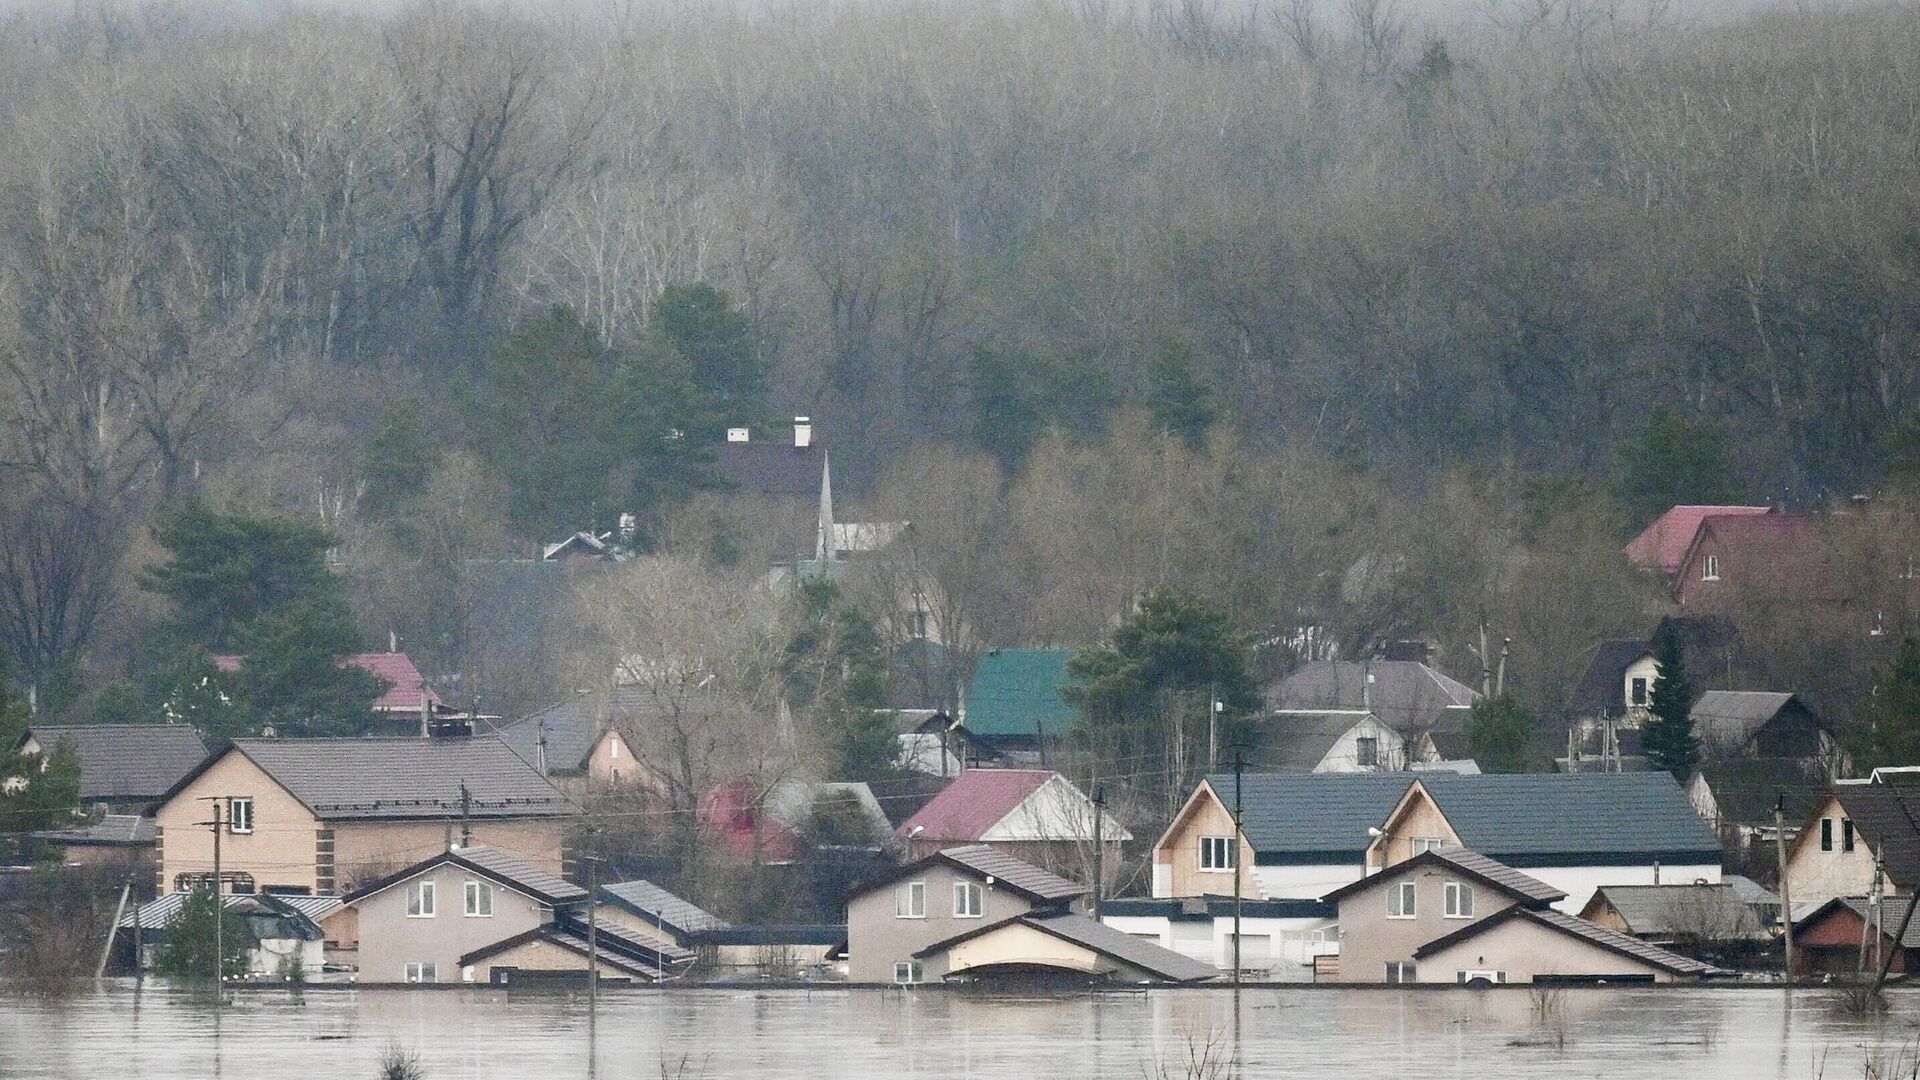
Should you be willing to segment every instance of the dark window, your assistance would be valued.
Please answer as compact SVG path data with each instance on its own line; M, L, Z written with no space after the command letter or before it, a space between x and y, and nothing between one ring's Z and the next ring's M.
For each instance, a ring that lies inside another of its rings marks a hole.
M1648 697L1648 680L1644 678L1633 678L1631 682L1631 704L1638 706L1646 705Z
M1377 767L1379 763L1378 744L1377 738L1371 737L1358 737L1356 741L1356 754L1357 764L1362 767Z
M1825 851L1833 851L1833 819L1824 818L1821 821L1821 831L1820 850Z
M1842 850L1847 851L1853 851L1855 846L1855 830L1850 818L1842 821Z

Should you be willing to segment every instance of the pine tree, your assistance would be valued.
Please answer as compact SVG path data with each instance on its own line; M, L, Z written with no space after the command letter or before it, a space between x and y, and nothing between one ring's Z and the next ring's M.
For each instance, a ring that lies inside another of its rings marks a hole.
M1475 701L1468 724L1468 740L1473 757L1485 771L1499 773L1514 773L1527 771L1528 747L1534 732L1533 715L1508 693Z
M1867 730L1864 741L1868 752L1859 765L1869 767L1920 764L1920 642L1910 638L1905 640L1887 667L1878 673L1872 693L1864 709Z
M211 889L195 889L188 894L175 917L166 929L166 941L157 949L152 969L155 974L174 979L206 979L211 973L217 939L220 945L222 978L232 979L244 974L247 966L246 920L227 910Z
M1679 779L1686 780L1700 761L1700 748L1689 716L1694 693L1687 678L1678 638L1670 633L1662 633L1655 643L1656 674L1649 698L1649 715L1642 733L1642 742L1650 764L1656 768L1671 772Z

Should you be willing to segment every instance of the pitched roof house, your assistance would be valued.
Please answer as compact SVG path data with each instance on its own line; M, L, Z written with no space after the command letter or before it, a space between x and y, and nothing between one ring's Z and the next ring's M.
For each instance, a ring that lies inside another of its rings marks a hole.
M1070 730L1078 714L1060 692L1072 683L1067 670L1073 652L1062 649L995 649L982 654L962 700L959 721L973 738L1001 752L1031 749Z
M1311 982L1318 959L1338 952L1337 906L1315 900L1243 900L1237 909L1228 897L1161 898L1128 897L1102 900L1099 917L1104 924L1224 971L1233 971L1236 916L1240 936L1239 969L1263 982Z
M1380 659L1365 661L1315 661L1302 665L1264 690L1268 709L1309 711L1354 710L1369 712L1410 739L1437 729L1448 732L1461 726L1478 696L1476 691L1421 661Z
M1878 957L1887 961L1891 973L1913 972L1920 957L1920 917L1908 923L1903 936L1901 923L1908 901L1902 897L1896 904L1883 901L1877 906L1864 897L1835 897L1822 902L1796 919L1793 929L1795 975L1856 975L1861 970L1863 942L1869 965Z
M587 965L586 929L583 922L587 891L541 868L498 849L475 845L446 850L354 890L343 899L355 913L357 981L364 983L466 982L511 985L524 981L525 974L584 973ZM595 928L605 971L651 981L669 977L692 963L694 953L660 937L635 933L618 924Z
M435 711L446 710L445 704L427 684L423 676L407 654L399 652L351 653L340 659L342 665L359 669L381 680L386 687L371 706L373 712L392 717L420 717L425 704ZM224 672L236 672L243 666L245 657L239 655L223 654L212 657L216 668Z
M578 808L497 737L237 740L176 783L157 809L161 858L157 887L162 893L192 886L213 873L213 837L206 824L220 808L224 886L239 891L255 888L293 893L338 894L446 847L450 838L465 837L515 852L550 873L560 873L565 828Z
M730 924L696 905L647 880L634 879L600 886L598 899L603 916L630 929L662 935L686 947L692 947L692 936L708 931L729 929Z
M1712 973L1712 967L1553 909L1567 897L1560 889L1476 852L1449 845L1431 848L1329 894L1325 899L1338 904L1341 935L1337 980L1354 983L1440 983L1445 984L1619 981L1669 982Z
M297 972L307 979L319 975L325 963L325 933L319 922L340 902L329 898L326 906L315 907L311 898L285 897L268 894L239 894L220 897L227 916L220 921L227 927L236 927L246 944L246 961L242 978L272 981L287 979ZM130 973L151 967L156 952L165 945L190 893L173 893L125 911L114 927L114 949L120 961L116 970ZM139 940L140 956L133 956L135 938Z
M606 692L582 691L518 719L493 726L492 731L535 769L567 789L622 784L657 787L654 771L636 757L633 748L619 730L622 724L642 730L671 707L670 701L644 685L619 685Z
M1467 846L1527 871L1571 895L1562 903L1576 911L1598 884L1652 882L1656 863L1668 874L1720 880L1720 846L1668 774L1631 773L1464 775L1430 772L1416 774L1247 774L1241 778L1244 841L1235 850L1231 809L1235 783L1230 773L1205 779L1154 847L1153 889L1156 896L1231 894L1237 859L1243 895L1260 898L1311 897L1363 876L1370 867L1390 866L1428 848L1449 844Z
M1701 764L1687 783L1687 796L1703 819L1722 836L1723 842L1745 848L1758 841L1771 841L1775 834L1774 813L1777 802L1782 808L1783 831L1790 842L1802 822L1812 815L1828 777L1817 764L1799 758L1749 758L1712 761Z
M1769 921L1763 921L1757 906L1747 901L1731 883L1682 883L1636 886L1606 885L1596 891L1580 913L1582 918L1639 939L1668 944L1680 943L1695 947L1733 940L1767 940Z
M80 764L80 799L83 804L105 803L111 811L143 814L184 776L207 758L207 746L199 734L187 725L161 724L131 725L35 725L26 730L15 750L22 754L49 755L62 743L72 747Z
M1101 843L1115 848L1133 836L1118 820L1095 805L1087 795L1058 772L1042 769L1001 769L975 768L965 771L894 831L913 856L923 856L959 844L984 844L1037 865L1072 873L1084 873L1096 832L1096 814ZM1109 858L1109 864L1117 866L1117 858Z
M1772 513L1754 516L1710 517L1704 519L1678 571L1669 579L1672 595L1682 609L1691 612L1726 612L1741 604L1766 603L1802 604L1839 602L1842 598L1830 556L1829 545L1817 518L1801 514Z
M1652 522L1625 547L1626 556L1634 565L1672 577L1680 571L1704 521L1711 518L1765 515L1772 512L1771 507L1756 506L1676 505Z
M1797 912L1818 906L1833 898L1866 896L1871 892L1877 864L1884 870L1887 892L1908 896L1920 882L1920 795L1899 784L1835 784L1818 802L1790 844L1787 857L1785 894Z
M1708 690L1699 696L1689 713L1704 755L1709 758L1778 758L1801 759L1831 775L1844 774L1843 752L1820 718L1793 693L1734 690Z
M1084 888L985 845L962 845L934 853L862 887L847 899L848 978L855 982L990 981L1009 977L1122 982L1191 982L1213 977L1216 969L1071 911L1068 905L1085 892Z
M1252 720L1247 757L1259 768L1311 772L1398 771L1416 761L1438 760L1439 755L1424 732L1413 740L1367 710L1330 709L1326 710L1274 710Z

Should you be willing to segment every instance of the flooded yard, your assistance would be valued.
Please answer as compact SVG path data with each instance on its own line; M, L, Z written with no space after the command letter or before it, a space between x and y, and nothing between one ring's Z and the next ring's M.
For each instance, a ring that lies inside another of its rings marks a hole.
M619 1078L785 1078L810 1077L1045 1078L1187 1076L1190 1053L1238 1060L1208 1077L1575 1077L1709 1080L1910 1075L1920 1028L1920 992L1895 991L1889 1013L1865 1018L1845 1011L1832 991L1731 989L1569 989L1557 992L1258 989L1235 995L1219 989L1047 997L996 997L932 991L689 990L608 992L590 1029L584 999L506 996L493 991L244 991L217 1014L203 995L122 987L60 1001L0 998L0 1076L10 1080L77 1080L101 1077L373 1080L384 1051L395 1046L417 1054L428 1080Z

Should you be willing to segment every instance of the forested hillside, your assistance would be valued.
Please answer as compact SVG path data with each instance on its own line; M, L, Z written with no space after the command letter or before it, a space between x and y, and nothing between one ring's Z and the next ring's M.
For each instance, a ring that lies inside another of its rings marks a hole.
M461 560L504 555L636 513L643 545L737 554L752 543L715 544L703 450L728 426L810 413L852 490L925 528L985 642L1085 641L1146 585L1174 581L1212 596L1248 628L1322 621L1354 559L1379 551L1412 560L1395 589L1338 629L1356 642L1421 631L1456 640L1483 612L1532 657L1514 678L1543 707L1596 636L1643 630L1650 607L1618 556L1619 544L1662 506L1687 499L1806 503L1872 489L1920 458L1920 13L1891 4L1695 21L1655 5L1499 2L1440 24L1387 0L1320 4L915 3L737 8L669 3L522 11L442 3L370 15L292 5L104 5L0 19L0 647L17 681L71 704L117 673L167 611L136 574L162 557L147 526L183 496L251 514L309 516L331 531L363 634L397 630L432 658L438 599Z

